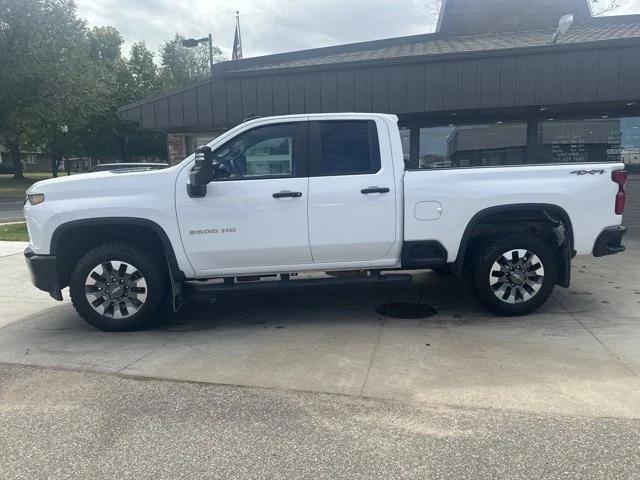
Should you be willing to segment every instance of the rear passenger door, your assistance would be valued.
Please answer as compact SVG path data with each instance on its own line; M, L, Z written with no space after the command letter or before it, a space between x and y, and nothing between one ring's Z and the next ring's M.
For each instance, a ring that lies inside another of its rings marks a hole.
M314 263L334 263L378 260L384 258L396 241L396 190L387 129L384 123L366 119L310 121L310 167L308 213L310 246Z

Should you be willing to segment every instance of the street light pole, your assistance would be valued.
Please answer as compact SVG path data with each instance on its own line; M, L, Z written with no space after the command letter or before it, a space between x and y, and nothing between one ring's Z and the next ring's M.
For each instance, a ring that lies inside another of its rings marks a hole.
M66 163L64 158L66 147L66 137L68 133L69 129L67 125L61 125L60 129L62 134L61 158L65 166L66 171L68 176L69 174L70 176L70 168L69 161L67 158Z
M213 71L213 54L212 39L212 35L210 32L208 36L209 46L209 58L210 72L212 75Z
M181 43L182 46L188 48L196 47L198 45L202 43L208 42L209 46L209 61L210 71L212 74L213 66L213 55L212 34L209 32L208 37L204 37L199 39L195 39L191 38L182 40Z

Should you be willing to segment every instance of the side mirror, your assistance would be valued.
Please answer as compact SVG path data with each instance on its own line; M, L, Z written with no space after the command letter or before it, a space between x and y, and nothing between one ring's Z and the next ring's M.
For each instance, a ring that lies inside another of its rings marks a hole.
M207 185L214 177L214 170L212 160L212 152L210 146L201 146L196 149L195 156L195 165L193 169L190 173L190 180L187 188L189 196L194 198L206 196L207 190Z

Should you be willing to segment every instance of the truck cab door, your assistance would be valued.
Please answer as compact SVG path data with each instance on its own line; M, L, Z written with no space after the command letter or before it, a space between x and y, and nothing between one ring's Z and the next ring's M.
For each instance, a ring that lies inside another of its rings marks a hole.
M382 121L370 119L347 119L314 121L310 122L310 156L311 160L309 184L309 231L312 256L315 263L369 262L388 259L397 253L392 248L397 240L397 227L396 196L398 195L391 156L388 128Z
M270 272L278 267L311 263L307 219L308 183L308 121L294 121L265 124L246 130L213 151L213 161L224 166L225 175L208 183L205 197L192 199L186 192L190 168L185 168L181 173L176 195L176 202L178 222L185 251L197 276L217 276L250 273Z

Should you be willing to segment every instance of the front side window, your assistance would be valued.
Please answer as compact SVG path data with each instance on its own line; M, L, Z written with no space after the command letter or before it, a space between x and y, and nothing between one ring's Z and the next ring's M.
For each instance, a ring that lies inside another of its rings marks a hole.
M313 175L348 175L374 173L380 170L380 152L376 125L374 121L361 120L353 121L328 121L314 122L312 129L312 149L314 156Z
M420 129L420 143L418 163L418 169L424 169L492 166L511 165L518 165L526 163L527 134L527 125L523 122L498 122L482 124L428 127Z
M227 178L235 179L244 178L278 176L289 176L294 174L294 162L296 146L296 135L300 124L276 124L253 129L238 136L214 152L214 162L218 162L226 167L228 174Z

